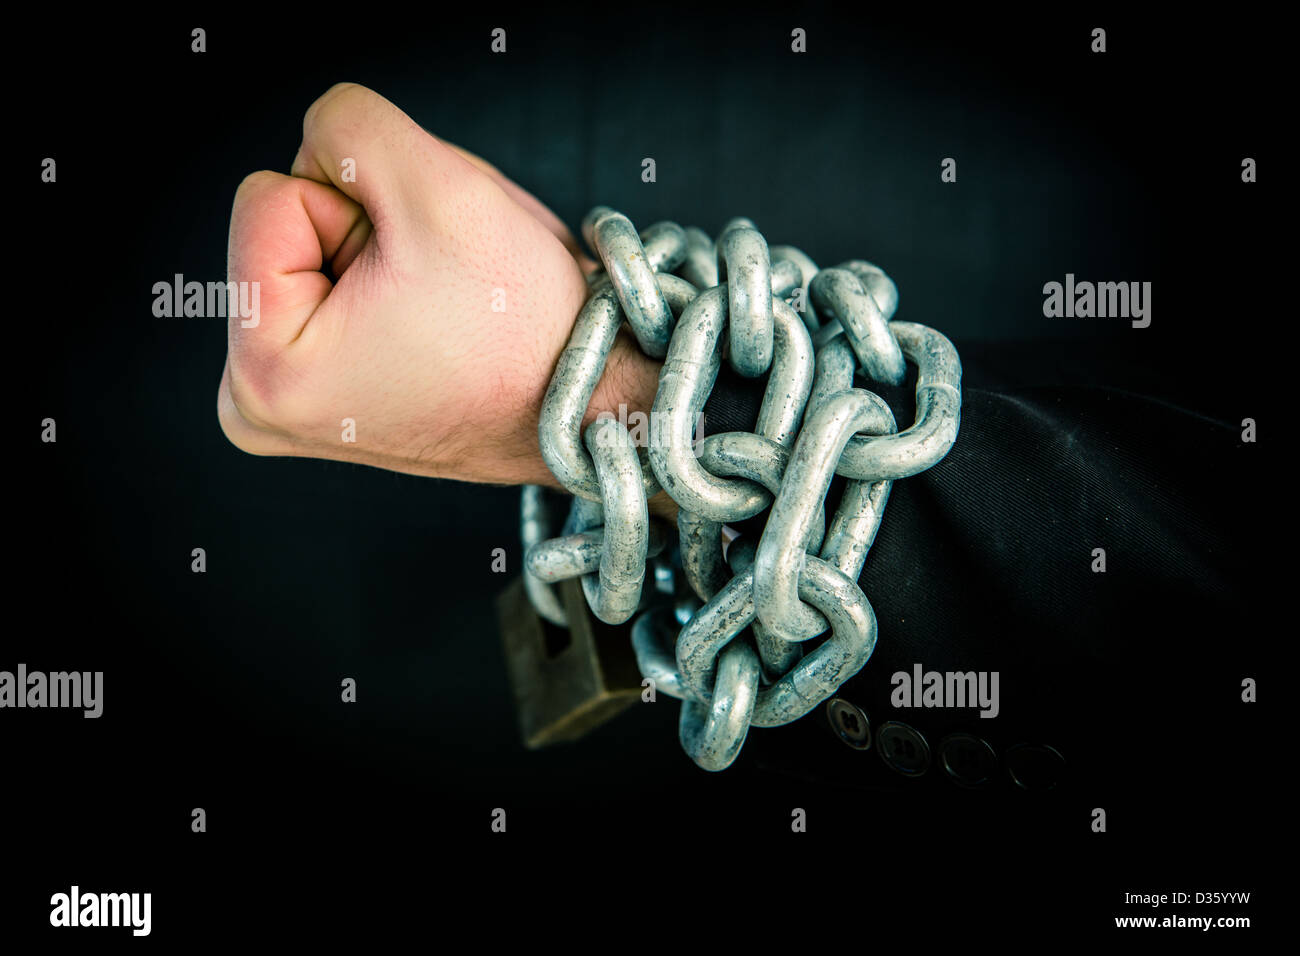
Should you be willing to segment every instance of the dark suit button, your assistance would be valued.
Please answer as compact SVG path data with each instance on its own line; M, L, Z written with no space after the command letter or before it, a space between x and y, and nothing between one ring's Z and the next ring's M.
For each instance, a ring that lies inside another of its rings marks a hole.
M900 722L891 721L883 724L876 730L876 749L886 764L901 774L912 777L923 775L929 767L931 758L929 746L920 732L908 725Z
M951 779L959 785L965 787L981 787L987 785L997 769L998 763L996 755L990 745L982 739L967 733L958 733L947 736L940 744L940 764Z
M833 698L827 703L826 711L829 722L836 735L847 745L858 750L868 750L871 745L871 735L870 724L866 714L853 704L841 698Z
M1043 791L1052 789L1059 783L1064 773L1065 761L1062 755L1051 746L1036 744L1018 744L1008 749L1005 760L1008 772L1014 782L1023 789L1031 791Z

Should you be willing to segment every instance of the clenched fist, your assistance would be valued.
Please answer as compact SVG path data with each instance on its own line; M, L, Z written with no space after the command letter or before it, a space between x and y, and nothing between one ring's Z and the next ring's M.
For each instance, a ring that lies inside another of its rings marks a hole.
M401 472L479 482L556 484L541 459L537 439L538 412L552 372L587 293L584 270L592 267L559 219L541 203L480 159L429 134L387 100L360 85L340 84L327 91L305 113L303 141L289 175L259 171L243 181L235 198L229 237L228 280L260 283L260 314L255 325L232 314L217 407L221 426L234 445L252 454L300 456L352 461ZM585 420L603 411L650 409L658 367L621 332Z

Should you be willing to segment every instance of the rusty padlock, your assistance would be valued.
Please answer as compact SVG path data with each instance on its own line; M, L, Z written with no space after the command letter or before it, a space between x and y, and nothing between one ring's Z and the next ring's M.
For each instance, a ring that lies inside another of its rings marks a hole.
M600 622L590 613L578 577L557 584L569 627L559 627L540 617L529 602L522 577L514 581L498 599L497 606L508 673L515 699L523 743L531 749L580 738L637 701L643 691L628 627L616 628Z

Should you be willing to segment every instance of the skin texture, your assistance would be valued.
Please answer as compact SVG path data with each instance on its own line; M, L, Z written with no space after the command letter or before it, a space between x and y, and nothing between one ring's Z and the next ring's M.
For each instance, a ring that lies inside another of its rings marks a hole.
M430 134L383 97L356 84L339 84L312 103L303 120L303 141L288 175L265 171L249 175L236 192L230 228L227 278L234 282L260 282L260 313L257 327L244 328L238 315L230 317L227 359L218 394L218 419L228 440L250 454L309 457L355 462L405 473L485 483L558 485L539 456L537 428L541 400L586 294L584 271L596 267L555 214L485 161ZM603 411L650 411L659 365L643 355L626 329L618 338L583 425ZM355 182L343 182L343 159L355 160ZM355 421L355 442L343 441L344 418ZM493 311L494 290L504 290L505 312ZM665 515L671 503L661 496L651 509Z

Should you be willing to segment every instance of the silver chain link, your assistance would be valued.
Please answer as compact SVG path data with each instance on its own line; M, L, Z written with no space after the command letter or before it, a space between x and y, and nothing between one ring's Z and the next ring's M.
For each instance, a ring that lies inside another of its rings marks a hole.
M582 233L604 266L588 277L589 293L545 395L539 427L540 452L556 479L575 498L561 536L549 539L541 488L524 487L521 512L527 594L540 616L563 627L565 616L552 584L579 575L592 613L610 625L634 619L631 638L639 669L658 691L683 701L678 733L686 753L704 770L723 770L735 760L751 727L780 727L809 713L863 667L875 647L878 622L857 581L881 522L893 482L937 465L956 441L960 420L960 360L948 338L926 326L892 320L899 304L896 284L877 266L857 259L823 270L796 247L769 246L752 221L738 217L725 225L716 243L699 228L659 222L639 234L628 218L602 205L586 216ZM580 435L583 419L624 319L646 355L663 360L646 447L638 450L625 424L602 415ZM768 377L755 431L716 434L694 444L691 435L721 367L725 342L726 359L740 376ZM917 368L914 423L902 433L882 398L853 384L855 371L882 384L901 385L909 359ZM643 585L648 560L672 554L674 571L699 599L665 604ZM771 509L759 540L736 536L724 550L723 527L766 511ZM662 489L678 504L677 532L649 516L647 501ZM833 515L826 521L826 498L836 473L849 479Z

